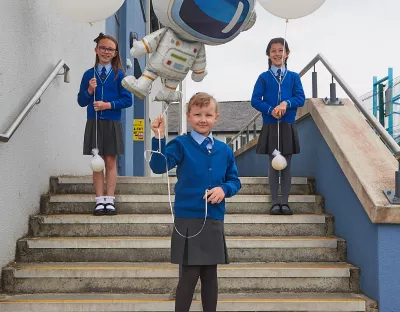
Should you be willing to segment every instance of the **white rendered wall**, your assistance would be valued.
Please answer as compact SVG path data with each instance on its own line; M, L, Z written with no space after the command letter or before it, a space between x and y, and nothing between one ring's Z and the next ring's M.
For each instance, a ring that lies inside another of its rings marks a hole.
M39 105L35 106L8 143L0 143L0 267L15 259L15 249L16 241L27 233L29 216L39 212L40 195L48 191L50 175L75 175L90 174L88 166L90 156L82 156L83 134L86 117L86 110L78 105L76 100L80 82L83 72L94 64L93 39L106 28L104 22L89 25L75 22L56 11L52 6L52 0L0 0L1 57L0 62L0 133L4 133L12 122L60 59L64 59L66 63L71 69L71 82L67 84L63 82L63 76L58 76L49 87L42 97Z

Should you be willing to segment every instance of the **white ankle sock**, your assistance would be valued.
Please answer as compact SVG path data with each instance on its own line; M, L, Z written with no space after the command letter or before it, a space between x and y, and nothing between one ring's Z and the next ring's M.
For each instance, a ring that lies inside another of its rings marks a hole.
M96 200L96 205L99 204L103 204L105 201L105 196L100 196L95 198ZM103 207L99 206L95 209L97 210L98 209L103 209Z
M115 197L113 196L105 196L105 200L106 208L111 210L115 210L114 206L113 208ZM112 204L110 205L107 204Z
M113 196L104 196L104 200L106 204L109 203L114 204L115 197Z
M105 196L98 196L100 197L95 197L96 201L96 204L103 203L105 202Z

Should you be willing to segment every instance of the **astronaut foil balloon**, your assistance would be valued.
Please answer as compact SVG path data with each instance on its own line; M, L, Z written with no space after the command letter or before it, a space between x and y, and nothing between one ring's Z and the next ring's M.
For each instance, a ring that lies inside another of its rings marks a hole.
M207 74L205 45L220 45L231 41L243 31L250 29L256 21L256 15L254 8L256 0L152 0L154 11L160 23L165 27L146 36L140 41L134 40L130 53L135 58L139 58L148 53L152 53L145 70L139 80L132 76L125 77L122 82L123 87L142 99L149 94L152 82L159 77L163 78L163 89L156 94L154 101L176 102L180 101L182 96L181 92L176 90L181 81L184 80L189 71L193 71L191 77L196 82L202 81Z

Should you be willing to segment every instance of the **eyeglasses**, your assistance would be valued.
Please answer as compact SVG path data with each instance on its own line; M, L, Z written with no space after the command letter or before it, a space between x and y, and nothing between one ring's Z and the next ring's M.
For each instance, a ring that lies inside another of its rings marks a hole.
M102 52L113 53L117 51L117 50L112 48L108 48L104 46L99 46L98 49Z

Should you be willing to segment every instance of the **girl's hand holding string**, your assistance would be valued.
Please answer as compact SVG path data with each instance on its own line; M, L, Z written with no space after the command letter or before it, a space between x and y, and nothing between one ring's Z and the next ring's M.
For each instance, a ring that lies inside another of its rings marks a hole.
M280 118L277 114L276 110L274 109L272 112L272 116L277 119L281 119Z
M111 109L111 104L110 102L96 101L93 103L95 111L101 111Z
M225 194L222 188L220 187L215 187L207 192L207 196L208 198L207 202L211 202L211 204L220 203L225 198ZM206 199L206 195L205 196L204 194L203 199Z
M154 133L155 138L164 138L165 134L165 121L163 116L161 115L152 120L151 127Z
M278 119L282 118L285 115L287 107L287 102L284 101L279 104L279 105L275 107L272 113L273 116Z
M97 86L97 82L96 78L92 78L89 82L88 93L92 95L94 92Z

